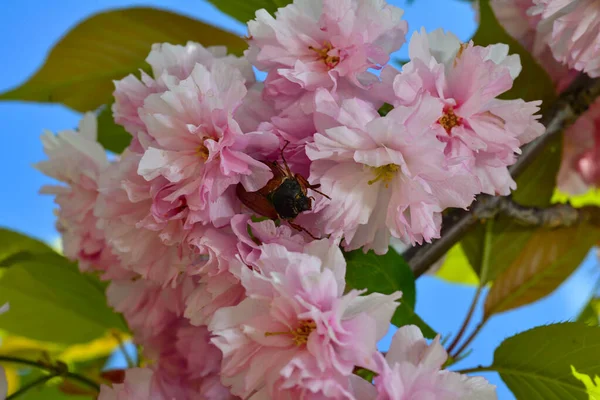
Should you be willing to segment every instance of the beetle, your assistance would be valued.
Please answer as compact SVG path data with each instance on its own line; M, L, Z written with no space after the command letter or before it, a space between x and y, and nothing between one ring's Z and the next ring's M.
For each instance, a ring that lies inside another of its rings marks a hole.
M242 184L238 183L236 190L237 196L243 204L255 212L273 220L281 219L287 221L290 226L297 230L305 232L315 239L313 235L304 228L292 221L302 212L312 210L312 197L307 196L309 188L329 199L332 198L317 190L321 186L320 184L314 185L310 184L306 178L299 174L294 174L290 169L286 161L283 153L289 142L287 142L281 150L283 166L275 161L261 161L271 169L273 176L264 187L254 192L250 192L246 191Z

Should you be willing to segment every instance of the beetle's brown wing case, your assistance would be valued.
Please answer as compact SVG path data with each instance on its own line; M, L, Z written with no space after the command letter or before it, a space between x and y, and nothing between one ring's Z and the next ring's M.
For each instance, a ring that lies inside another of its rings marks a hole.
M266 185L257 192L265 197L269 195L274 191L281 185L284 180L288 178L286 171L276 162L267 162L263 161L271 170L273 174L273 178L268 181Z
M273 206L265 196L260 193L263 190L256 192L247 192L240 182L236 187L236 192L237 196L243 204L258 214L269 218L275 220L279 218L279 216L277 212Z

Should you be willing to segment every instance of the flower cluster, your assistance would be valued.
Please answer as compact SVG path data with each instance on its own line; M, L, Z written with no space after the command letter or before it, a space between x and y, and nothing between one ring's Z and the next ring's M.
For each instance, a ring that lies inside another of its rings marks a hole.
M58 223L67 256L111 282L106 292L111 306L123 314L142 349L146 367L127 371L125 381L102 389L100 399L395 399L495 399L495 389L482 379L471 379L442 369L446 355L437 338L429 347L415 326L400 328L385 360L375 345L384 335L402 294L386 295L346 289L343 250L387 252L392 237L414 245L440 236L442 210L451 207L467 208L478 193L507 194L516 186L507 169L515 160L521 146L544 132L536 114L540 103L497 99L510 89L521 68L518 56L509 56L507 45L475 46L442 31L414 33L410 42L410 61L400 71L387 64L391 52L400 49L408 29L401 10L380 0L296 0L272 16L262 9L248 25L249 50L239 59L220 47L206 48L191 42L186 45L155 44L147 59L153 71L115 81L114 119L132 135L131 145L110 163L97 141L94 114L85 115L79 130L44 135L43 142L49 160L38 164L40 170L66 184L43 190L56 195ZM354 374L359 367L376 373L373 383ZM255 81L252 66L267 72L264 82Z
M519 41L537 60L545 69L553 81L558 92L564 91L580 71L594 77L600 76L600 4L592 0L492 0L491 4L496 16L507 32ZM559 190L574 195L585 193L590 187L600 187L600 102L595 102L565 133L562 162L557 181Z

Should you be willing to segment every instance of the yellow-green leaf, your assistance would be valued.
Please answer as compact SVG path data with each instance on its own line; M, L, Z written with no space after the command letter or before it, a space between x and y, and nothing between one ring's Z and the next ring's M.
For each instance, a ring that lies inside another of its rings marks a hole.
M522 251L509 267L496 278L485 302L484 313L487 316L512 309L535 301L553 292L579 265L600 236L600 230L586 224L580 224L579 226L552 230L543 229L534 233L524 247Z
M577 321L584 323L591 326L600 326L600 297L595 297L590 300L581 313L577 318Z
M579 373L573 365L571 365L572 375L583 383L587 391L589 396L589 400L600 400L600 377L597 375L595 375L593 380L588 374Z
M74 264L69 262L61 256L44 254L43 256L37 254L34 259L12 264L0 279L0 303L10 302L10 311L0 315L0 327L11 334L27 337L35 340L63 344L71 344L88 342L102 336L111 329L128 330L122 318L107 305L103 286L93 277L81 273Z
M231 52L240 53L246 48L246 43L240 38L233 34L184 16L161 10L149 8L129 8L100 13L89 18L82 22L65 35L53 48L41 69L23 85L0 95L0 100L18 100L61 103L78 111L93 110L104 104L111 103L111 98L114 87L112 81L136 72L145 65L145 59L154 43L184 44L188 41L196 41L205 46L226 45Z
M459 243L452 247L452 248L446 255L446 257L440 268L435 274L436 277L443 279L449 282L470 285L477 285L479 282L479 278L471 266L468 259L465 254L461 244Z

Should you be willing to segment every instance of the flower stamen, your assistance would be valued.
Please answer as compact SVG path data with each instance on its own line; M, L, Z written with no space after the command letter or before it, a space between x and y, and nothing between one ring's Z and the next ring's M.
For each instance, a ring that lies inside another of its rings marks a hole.
M385 183L385 187L389 189L389 182L394 178L395 174L401 168L397 165L393 164L389 164L374 168L375 179L368 181L368 184L371 185L381 180Z
M462 119L454 113L453 109L449 107L449 109L445 111L443 116L438 119L438 123L445 129L448 134L450 134L453 127L460 125Z
M296 346L300 346L307 343L309 335L316 329L316 323L311 320L306 320L304 321L300 321L300 326L297 328L289 331L277 332L265 332L265 336L288 335L292 335L292 340Z
M316 48L310 45L308 48L313 51L317 53L317 58L323 61L329 70L335 68L340 61L340 57L336 55L331 55L329 54L334 48L332 44L328 41L325 41L322 48Z

